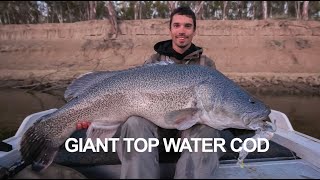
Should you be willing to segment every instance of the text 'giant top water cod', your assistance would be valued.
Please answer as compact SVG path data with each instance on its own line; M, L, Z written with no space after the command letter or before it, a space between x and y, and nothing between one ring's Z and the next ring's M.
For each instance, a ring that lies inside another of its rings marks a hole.
M108 132L104 137L109 138L113 136L119 126L131 116L139 116L149 120L162 128L184 130L189 128L198 123L207 125L218 130L229 128L247 129L267 132L270 125L265 120L271 112L270 108L250 94L220 72L204 66L196 65L188 65L169 64L165 65L148 65L120 71L100 73L96 75L90 73L82 76L71 84L66 92L66 98L70 99L65 105L54 112L41 118L28 129L21 140L21 153L25 162L33 163L34 169L39 171L50 166L59 148L76 129L75 124L82 120L88 120L103 125ZM90 127L91 136L98 136Z

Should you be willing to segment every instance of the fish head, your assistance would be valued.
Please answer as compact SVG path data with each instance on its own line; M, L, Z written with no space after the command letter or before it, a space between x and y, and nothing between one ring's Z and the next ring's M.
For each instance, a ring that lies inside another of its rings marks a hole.
M241 90L235 91L238 93L234 93L232 97L231 95L226 102L225 100L226 105L225 106L226 110L230 112L234 112L236 122L238 118L240 124L244 125L244 127L249 129L256 130L260 128L262 128L262 126L265 120L268 120L268 117L271 112L271 110L269 106L262 101L250 94L244 90L240 89Z
M264 120L268 120L268 117L271 112L270 107L263 102L252 95L245 90L240 87L236 85L230 86L223 86L220 88L216 88L216 84L215 87L210 90L207 90L208 94L205 104L207 105L205 109L206 109L205 115L203 115L205 123L206 124L217 129L235 128L244 129L256 130L260 128L267 128Z

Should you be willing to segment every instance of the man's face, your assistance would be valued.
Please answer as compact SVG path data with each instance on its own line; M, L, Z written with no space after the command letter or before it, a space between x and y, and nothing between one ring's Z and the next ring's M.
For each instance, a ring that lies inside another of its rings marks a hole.
M173 45L173 49L180 53L182 53L190 47L192 42L193 37L195 34L194 28L194 24L192 18L188 17L184 15L179 15L177 14L173 16L171 26L170 34L172 38Z

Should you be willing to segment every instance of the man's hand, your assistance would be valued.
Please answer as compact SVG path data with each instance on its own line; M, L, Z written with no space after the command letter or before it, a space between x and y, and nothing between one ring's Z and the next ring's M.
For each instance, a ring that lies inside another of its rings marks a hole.
M76 124L76 128L77 130L86 129L90 126L91 122L87 121L81 121Z

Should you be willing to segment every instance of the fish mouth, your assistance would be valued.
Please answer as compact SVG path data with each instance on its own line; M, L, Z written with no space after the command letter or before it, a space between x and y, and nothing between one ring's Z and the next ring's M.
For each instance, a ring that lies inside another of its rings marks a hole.
M269 113L270 115L271 111L272 110L268 109L266 110L262 113L250 113L245 115L243 119L246 126L251 127L249 128L256 127L257 125L261 125L262 126L266 120L270 120L269 117Z
M269 117L265 118L261 118L257 120L253 121L252 121L247 125L250 129L255 130L257 130L265 132L275 132L276 130L276 126L275 122L271 121Z
M252 137L251 138L255 140L257 143L257 139L260 138L264 138L268 140L268 141L271 140L274 135L276 130L276 126L275 121L273 121L268 117L267 119L271 120L269 121L260 121L259 123L257 120L255 124L249 124L248 126L254 130L255 130L255 135ZM243 161L246 157L248 155L248 151L246 151L243 147L242 149L239 153L238 161L237 164L243 166ZM243 146L247 145L248 148L248 145L246 144L243 143L242 146ZM251 145L249 144L249 146L252 146L252 143Z

